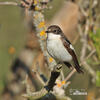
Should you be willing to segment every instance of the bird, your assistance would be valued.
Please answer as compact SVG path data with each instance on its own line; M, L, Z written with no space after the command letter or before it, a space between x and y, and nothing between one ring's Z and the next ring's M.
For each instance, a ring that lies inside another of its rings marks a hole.
M71 61L73 61L74 65L75 68L78 73L84 73L82 69L79 64L75 51L75 50L71 43L68 39L64 34L61 28L57 25L51 25L47 28L46 33L47 33L46 46L48 54L59 63L64 63L68 68L72 68Z

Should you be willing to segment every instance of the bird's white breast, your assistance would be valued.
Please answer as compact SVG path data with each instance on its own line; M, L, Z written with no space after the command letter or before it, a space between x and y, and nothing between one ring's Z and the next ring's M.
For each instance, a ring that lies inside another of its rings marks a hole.
M66 48L64 46L60 38L62 37L60 35L52 34L54 33L50 33L48 34L47 43L47 49L50 55L54 58L60 61L69 61L73 58L72 57L68 52Z

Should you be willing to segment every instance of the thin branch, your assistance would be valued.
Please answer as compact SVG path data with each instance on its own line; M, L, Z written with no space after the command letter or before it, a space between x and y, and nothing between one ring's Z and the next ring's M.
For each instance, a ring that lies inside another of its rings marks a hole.
M89 73L93 78L94 80L96 77L96 72L88 65L86 61L83 61L82 64L84 67Z
M61 80L62 80L66 79L64 78L64 74L62 70L61 71Z
M79 38L79 34L77 34L77 35L73 41L72 40L72 44L76 44L76 43Z
M15 2L0 2L0 5L10 5L15 6L19 6L19 4Z
M81 63L85 57L87 48L87 36L89 28L89 20L87 18L86 22L84 34L82 36L82 40L83 44L81 52L81 58L80 56Z
M21 96L29 98L34 99L38 99L42 97L48 93L46 89L44 88L42 88L39 92L35 92L30 94L25 94ZM71 100L69 97L65 96L63 96L55 95L57 99L58 100Z
M29 88L30 87L26 87L28 88L27 90L27 94L22 95L22 96L34 99L38 99L42 97L48 93L48 92L47 88L43 88L40 90L36 92L31 93L29 89ZM55 72L60 74L60 72L62 65L58 64L59 65L56 65L54 70ZM51 80L48 81L47 86L48 87L52 85L53 83L53 87L55 85L55 81L52 81L57 79L54 79L52 80L50 77ZM58 74L57 78L59 76ZM59 69L60 67L60 71ZM27 86L27 84L25 85ZM51 88L53 88L52 86ZM53 78L54 78L54 77L53 76ZM26 82L27 82L27 81L26 80ZM63 99L62 98L62 100L63 100Z
M96 51L95 49L89 53L87 57L82 61L84 61L90 58Z
M67 78L66 76L65 81L68 81L73 75L76 71L75 67L69 74L68 76L67 74Z
M38 99L42 97L48 93L48 91L44 88L40 89L42 90L36 92L24 94L22 96L27 98Z
M36 71L32 70L35 74L38 79L42 84L43 86L46 85L45 83L40 76L40 73Z

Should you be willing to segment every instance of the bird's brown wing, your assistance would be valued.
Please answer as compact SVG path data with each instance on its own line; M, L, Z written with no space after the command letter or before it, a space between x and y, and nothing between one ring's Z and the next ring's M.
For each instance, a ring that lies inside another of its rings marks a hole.
M76 69L78 73L83 73L83 71L82 71L80 66L76 55L74 49L71 48L71 44L69 40L67 38L66 39L64 35L61 39L63 43L63 44L68 52L69 52L72 57L73 60L75 65L75 69Z

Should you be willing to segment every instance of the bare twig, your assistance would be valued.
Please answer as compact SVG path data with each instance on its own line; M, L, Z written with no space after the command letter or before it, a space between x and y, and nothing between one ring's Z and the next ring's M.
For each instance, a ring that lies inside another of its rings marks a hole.
M64 88L67 88L71 83L71 81L67 81L67 82L64 86Z
M42 90L36 92L24 94L22 96L27 98L38 99L42 97L48 93L48 91L44 88L40 89Z
M79 34L77 34L77 35L73 41L72 40L72 44L76 44L76 43L79 38Z
M61 79L64 80L64 74L62 70L61 71Z
M85 30L83 35L82 36L82 40L83 44L81 52L81 58L80 56L81 63L85 57L87 48L87 36L89 28L89 20L87 18L86 23Z
M65 81L68 81L76 71L75 67L69 74L68 76L67 74L67 78L66 76Z
M30 92L29 87L28 85L27 89L28 87L27 92L27 94L21 95L28 98L37 99L41 98L42 97L48 93L48 90L45 88L43 88L39 91L32 93ZM62 69L59 70L59 68L63 65L58 64L57 66L56 64L54 71L58 72ZM26 80L26 82L27 82L27 81ZM47 84L48 84L48 83L47 82ZM63 100L63 99L62 98L62 100Z
M37 99L42 97L48 93L46 89L44 88L42 89L38 92L36 92L29 94L25 94L21 96L29 98L33 99ZM55 95L57 99L58 100L72 100L68 97L64 96Z
M15 2L0 2L0 5L10 5L15 6L19 6L19 4Z
M95 48L94 50L89 53L89 55L82 61L86 60L92 56L96 51Z
M36 71L32 70L35 74L38 79L42 84L43 86L46 85L45 83L40 76L40 74Z
M88 65L86 61L85 60L82 64L84 67L89 73L92 77L94 80L96 77L96 72Z

